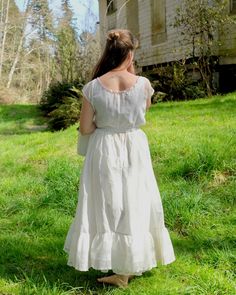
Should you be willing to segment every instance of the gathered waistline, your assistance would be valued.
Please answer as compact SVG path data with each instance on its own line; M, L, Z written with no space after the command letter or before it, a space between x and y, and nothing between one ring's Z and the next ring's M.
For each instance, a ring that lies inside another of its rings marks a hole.
M101 128L97 127L96 130L99 131L107 131L117 133L123 133L133 131L140 130L140 128L139 127L123 128L119 128L107 127L103 127Z

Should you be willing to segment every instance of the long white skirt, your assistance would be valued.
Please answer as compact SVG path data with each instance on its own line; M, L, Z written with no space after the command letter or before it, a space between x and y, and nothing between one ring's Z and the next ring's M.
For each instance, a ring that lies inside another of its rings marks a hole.
M165 265L174 261L175 257L171 240L167 229L164 223L164 217L162 204L151 161L150 152L146 135L140 128L120 133L107 129L96 129L91 136L80 180L79 198L75 216L67 235L64 248L69 255L68 264L81 271L88 271L90 267L105 272L112 269L114 273L125 275L129 274L140 275L145 271L149 270L158 264Z

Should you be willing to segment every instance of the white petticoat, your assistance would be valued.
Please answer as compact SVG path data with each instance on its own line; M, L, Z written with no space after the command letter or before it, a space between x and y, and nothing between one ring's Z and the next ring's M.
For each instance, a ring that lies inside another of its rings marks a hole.
M110 129L101 129L97 128L91 136L80 180L79 199L74 219L67 234L64 249L69 255L68 264L81 271L88 271L90 267L104 272L111 270L118 274L132 274L139 275L143 272L149 270L158 264L165 265L174 261L175 257L173 248L168 231L164 223L164 216L162 204L152 165L147 138L144 132L140 129L136 128L126 131Z

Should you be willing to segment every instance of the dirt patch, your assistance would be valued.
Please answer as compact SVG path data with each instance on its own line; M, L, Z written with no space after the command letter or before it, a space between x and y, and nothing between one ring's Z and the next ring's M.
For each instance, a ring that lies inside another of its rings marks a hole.
M33 132L34 131L42 131L47 129L48 127L46 124L44 125L28 125L27 124L26 129Z

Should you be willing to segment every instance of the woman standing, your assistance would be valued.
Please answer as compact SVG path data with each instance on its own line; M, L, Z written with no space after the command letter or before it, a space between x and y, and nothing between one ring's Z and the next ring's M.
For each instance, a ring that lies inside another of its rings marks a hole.
M132 67L134 53L137 43L130 31L126 30L113 30L108 33L104 52L94 71L93 79L83 87L84 95L80 120L80 133L85 134L91 134L80 180L79 199L75 217L66 238L64 249L69 255L68 264L81 271L88 271L90 267L105 272L112 270L115 274L98 279L99 282L110 283L119 286L126 286L130 278L135 275L140 275L144 272L154 267L159 263L163 265L169 264L175 260L173 248L168 231L164 223L164 217L162 204L151 161L150 152L146 135L139 127L145 124L145 113L151 104L151 97L154 91L148 79L144 77L135 75Z

